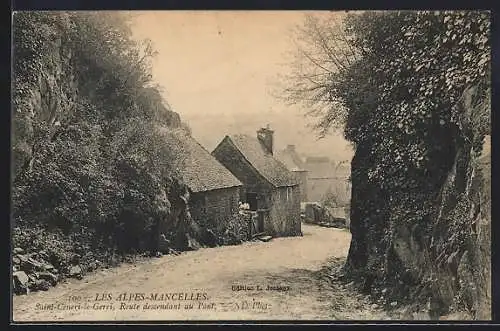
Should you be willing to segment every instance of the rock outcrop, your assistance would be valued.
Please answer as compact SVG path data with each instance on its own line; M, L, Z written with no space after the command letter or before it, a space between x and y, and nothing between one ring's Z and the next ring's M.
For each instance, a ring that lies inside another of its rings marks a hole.
M43 251L42 252L25 254L24 249L16 247L12 249L13 258L12 256L13 284L13 289L15 294L25 294L31 291L44 290L56 285L63 277L58 269L55 268L51 263L47 261ZM78 265L71 268L80 268Z
M343 271L348 275L359 281L367 292L399 302L413 302L416 310L424 310L433 320L457 311L465 312L474 319L491 319L491 269L491 236L491 166L489 146L489 137L475 121L474 117L489 111L489 100L472 104L467 94L475 93L473 88L466 91L459 107L463 107L461 125L449 147L453 156L445 174L435 193L417 199L413 198L422 192L397 193L414 195L410 201L421 201L422 205L409 204L414 210L406 216L404 208L394 203L398 196L367 180L367 169L373 166L369 146L358 145L352 163L352 192L350 226L352 238L348 259ZM388 288L387 293L380 294L380 287ZM411 223L406 219L412 215Z

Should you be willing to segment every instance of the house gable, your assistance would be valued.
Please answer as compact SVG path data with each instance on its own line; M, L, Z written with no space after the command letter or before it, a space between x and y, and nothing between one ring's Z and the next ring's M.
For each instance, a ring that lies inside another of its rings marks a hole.
M238 179L245 184L245 192L242 193L259 191L264 190L270 190L275 186L266 179L266 178L259 173L234 144L231 140L229 136L226 136L213 151L212 155L232 173Z
M267 152L261 144L258 139L247 135L235 135L231 136L226 136L224 140L230 143L258 173L268 182L275 187L292 186L298 185L293 174L287 169L285 165L276 159L272 154Z

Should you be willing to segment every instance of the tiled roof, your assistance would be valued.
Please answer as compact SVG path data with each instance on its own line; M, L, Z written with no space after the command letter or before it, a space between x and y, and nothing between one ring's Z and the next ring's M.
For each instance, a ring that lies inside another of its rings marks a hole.
M248 135L239 134L228 136L230 140L252 166L268 181L272 184L277 187L298 185L292 173L288 170L284 164L279 161L270 154L266 152L260 141L256 138Z
M194 192L201 192L230 187L241 186L242 184L231 172L220 163L204 148L193 138L183 131L178 129L164 128L159 129L171 149L174 156L174 168L179 172L187 186Z

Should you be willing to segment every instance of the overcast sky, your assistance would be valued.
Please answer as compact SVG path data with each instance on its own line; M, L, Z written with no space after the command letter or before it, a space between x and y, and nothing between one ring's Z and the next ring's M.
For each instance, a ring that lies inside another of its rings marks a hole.
M300 109L285 106L269 94L277 74L285 70L286 57L294 47L289 38L291 28L302 22L304 12L294 11L190 11L153 11L137 13L133 31L137 37L150 39L159 53L153 63L153 78L165 88L165 96L171 106L192 128L194 137L210 150L228 133L245 133L254 134L258 127L270 124L275 130L276 148L281 148L288 144L296 144L299 151L315 155L327 154L332 158L349 159L353 153L339 134L317 142L314 134L305 126Z

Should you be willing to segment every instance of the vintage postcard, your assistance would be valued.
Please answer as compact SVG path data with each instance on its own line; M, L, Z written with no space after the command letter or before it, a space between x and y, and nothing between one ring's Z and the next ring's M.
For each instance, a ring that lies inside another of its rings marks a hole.
M490 12L484 11L25 11L13 13L11 274L12 322L156 321L163 322L234 321L491 320L491 192L490 121L491 67Z

